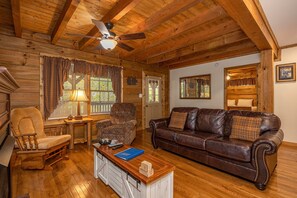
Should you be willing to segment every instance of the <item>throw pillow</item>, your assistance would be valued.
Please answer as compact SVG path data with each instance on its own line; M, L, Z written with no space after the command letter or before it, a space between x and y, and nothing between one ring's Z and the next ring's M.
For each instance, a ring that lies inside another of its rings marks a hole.
M183 130L184 128L187 117L187 112L175 112L173 111L171 115L170 124L169 123L169 128L174 128Z
M257 117L251 117L237 116L233 116L232 121L232 128L230 138L234 138L239 139L253 141L257 139L260 135L260 128L262 120L261 118Z
M227 106L236 106L236 101L234 100L228 99L227 102Z
M238 104L236 105L243 107L251 107L252 105L252 103L253 99L238 99Z

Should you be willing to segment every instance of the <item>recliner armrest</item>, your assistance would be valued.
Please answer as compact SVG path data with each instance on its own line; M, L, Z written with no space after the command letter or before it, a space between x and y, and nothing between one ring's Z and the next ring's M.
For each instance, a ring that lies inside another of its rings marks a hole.
M111 120L107 119L108 120L101 120L96 123L97 130L98 129L100 129L105 128L112 125Z

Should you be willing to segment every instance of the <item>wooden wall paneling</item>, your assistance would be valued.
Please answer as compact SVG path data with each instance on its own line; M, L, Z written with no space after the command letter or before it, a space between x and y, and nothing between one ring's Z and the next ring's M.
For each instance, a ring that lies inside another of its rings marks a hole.
M135 70L126 68L123 71L123 93L124 97L123 98L123 102L132 103L136 106L136 113L137 125L137 129L142 129L142 101L140 97L139 99L139 93L143 92L142 91L142 71ZM135 77L137 81L136 85L128 85L127 82L127 78L130 76Z
M258 97L259 105L259 111L268 112L274 113L274 88L273 75L274 73L273 68L274 58L274 54L272 50L263 50L265 51L261 51L261 62L259 67L258 68L258 83L259 99Z

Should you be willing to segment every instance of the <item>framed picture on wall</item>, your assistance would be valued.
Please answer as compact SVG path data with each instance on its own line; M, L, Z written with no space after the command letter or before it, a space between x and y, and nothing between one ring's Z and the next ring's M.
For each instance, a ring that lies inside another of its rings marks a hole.
M276 65L276 82L283 82L296 81L296 63L288 63L290 64L286 64Z

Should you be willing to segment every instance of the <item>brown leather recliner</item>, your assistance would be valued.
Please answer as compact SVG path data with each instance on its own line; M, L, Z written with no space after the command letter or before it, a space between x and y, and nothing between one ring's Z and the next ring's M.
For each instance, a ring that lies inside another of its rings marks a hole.
M187 119L183 131L173 129L168 127L171 117L149 121L152 129L152 141L154 148L160 147L169 151L173 152L202 163L254 182L258 189L264 190L277 164L277 152L284 136L283 132L280 128L281 123L279 118L273 114L257 112L232 110L228 111L217 109L202 109L186 107L184 108L175 108L171 111L180 112L187 112ZM260 136L254 141L250 141L230 138L232 126L232 120L233 116L257 117L261 117Z
M110 139L114 139L129 145L132 143L136 136L136 123L137 125L136 116L136 107L131 103L116 103L112 106L110 115L111 119L99 121L96 124L98 132L97 135L98 139L106 138Z

